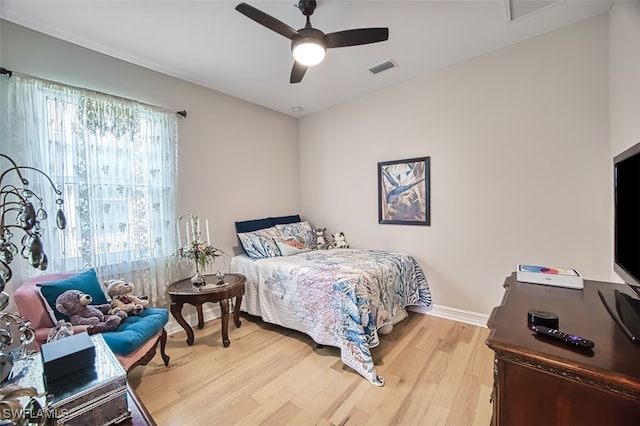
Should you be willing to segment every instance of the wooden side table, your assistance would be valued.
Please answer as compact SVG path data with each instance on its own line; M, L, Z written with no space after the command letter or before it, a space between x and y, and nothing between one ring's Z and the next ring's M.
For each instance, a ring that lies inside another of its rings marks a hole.
M230 345L228 334L229 311L228 300L235 297L235 302L233 318L236 327L240 327L241 323L239 317L241 304L244 291L245 277L240 274L225 274L222 280L225 284L217 285L218 279L215 275L205 275L205 286L195 287L189 279L183 279L170 285L168 291L172 302L170 310L174 317L187 333L187 344L192 345L194 341L194 335L193 330L182 315L182 307L186 303L196 307L198 318L198 328L202 329L204 325L202 305L207 302L219 302L221 307L222 325L222 340L225 347Z

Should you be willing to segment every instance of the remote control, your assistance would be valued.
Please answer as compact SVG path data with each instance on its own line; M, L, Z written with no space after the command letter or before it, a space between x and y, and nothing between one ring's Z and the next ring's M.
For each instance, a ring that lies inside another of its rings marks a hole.
M553 338L576 347L584 349L591 349L595 346L594 342L575 335L569 334L558 330L543 326L537 325L532 328L536 333Z

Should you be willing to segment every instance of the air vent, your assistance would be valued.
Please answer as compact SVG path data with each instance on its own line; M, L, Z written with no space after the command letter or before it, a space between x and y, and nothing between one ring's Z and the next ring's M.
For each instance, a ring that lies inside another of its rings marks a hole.
M560 2L562 0L505 0L507 11L507 20L513 21L524 17L549 6Z
M369 68L369 71L373 74L377 74L383 71L393 68L398 67L397 63L391 59L382 63Z

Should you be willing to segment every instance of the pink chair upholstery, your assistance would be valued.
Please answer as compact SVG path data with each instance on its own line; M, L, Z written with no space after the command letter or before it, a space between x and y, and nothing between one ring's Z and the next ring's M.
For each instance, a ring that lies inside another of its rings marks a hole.
M54 324L50 316L37 284L40 283L61 280L76 275L75 273L57 273L37 277L26 281L18 288L12 294L20 314L31 322L31 327L35 333L35 344L38 351L42 344L46 342L48 335ZM160 350L163 361L166 367L170 359L165 352L167 334L164 328L127 356L114 354L127 373L139 365L146 365L155 355L158 343L160 343ZM88 326L73 326L74 333L79 333L87 330Z

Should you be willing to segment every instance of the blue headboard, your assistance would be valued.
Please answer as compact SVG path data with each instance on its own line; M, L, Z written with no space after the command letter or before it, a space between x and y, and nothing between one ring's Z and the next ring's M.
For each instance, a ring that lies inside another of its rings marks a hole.
M291 216L272 217L254 220L242 221L236 221L235 223L236 233L242 233L255 231L257 230L269 228L278 224L286 224L300 222L301 220L300 215L289 215Z

